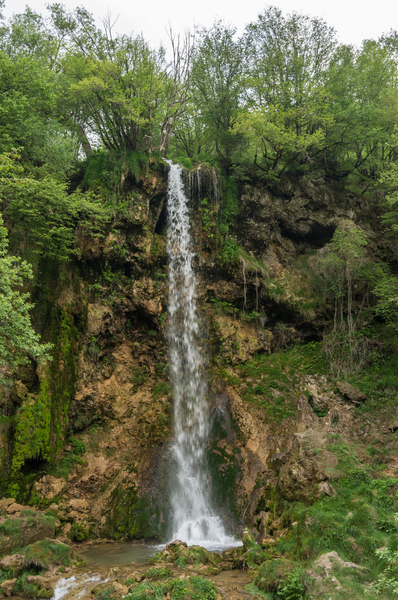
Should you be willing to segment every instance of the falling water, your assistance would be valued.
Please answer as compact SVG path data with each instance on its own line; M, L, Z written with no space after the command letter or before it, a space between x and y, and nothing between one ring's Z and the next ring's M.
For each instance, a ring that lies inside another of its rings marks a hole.
M205 547L231 545L237 542L226 535L220 518L213 513L209 499L209 476L205 458L205 449L209 431L209 410L206 397L208 392L205 374L203 355L200 346L200 326L197 313L196 300L196 281L193 265L194 254L191 241L189 211L181 177L182 168L169 162L170 166L168 186L168 228L167 247L169 262L169 319L168 334L172 389L174 404L174 440L172 448L175 461L175 474L172 482L171 503L173 514L173 539L179 539L190 544L198 544Z

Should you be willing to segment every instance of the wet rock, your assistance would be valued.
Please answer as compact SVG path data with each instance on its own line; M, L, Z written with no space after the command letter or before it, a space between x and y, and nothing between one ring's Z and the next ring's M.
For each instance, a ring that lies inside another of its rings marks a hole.
M335 383L337 388L344 398L348 400L354 404L359 404L366 400L366 395L356 388L350 384L343 381Z

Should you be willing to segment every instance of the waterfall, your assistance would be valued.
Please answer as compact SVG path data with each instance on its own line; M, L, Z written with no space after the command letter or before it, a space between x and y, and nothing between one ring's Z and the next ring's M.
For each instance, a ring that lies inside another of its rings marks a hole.
M220 518L213 513L210 503L209 482L209 475L206 463L205 451L209 432L209 408L207 400L208 389L203 354L200 347L201 330L197 312L196 278L193 268L194 255L191 241L189 212L182 179L182 168L169 162L170 168L168 184L168 214L167 247L169 266L169 318L168 333L170 373L174 410L173 470L170 497L173 516L173 534L172 538L207 547L231 545L236 545L235 540L226 535Z

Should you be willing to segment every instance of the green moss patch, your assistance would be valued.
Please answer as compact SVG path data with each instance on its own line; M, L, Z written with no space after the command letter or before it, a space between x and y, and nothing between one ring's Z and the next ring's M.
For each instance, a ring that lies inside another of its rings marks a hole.
M80 557L67 545L62 543L57 540L47 540L41 540L28 546L25 550L24 568L36 568L37 569L48 570L52 564L58 565L66 567L73 565L76 566L84 564L84 560Z
M38 515L37 517L19 518L9 518L0 524L0 554L7 554L16 548L20 548L45 538L53 538L55 534L55 517L48 515Z
M268 421L278 421L288 418L294 418L296 411L297 398L302 392L295 387L305 375L322 374L328 374L328 368L326 357L322 352L322 343L312 342L284 351L276 352L270 355L260 355L245 363L232 368L219 364L215 367L215 377L226 381L234 387L239 388L239 393L243 400L263 409Z

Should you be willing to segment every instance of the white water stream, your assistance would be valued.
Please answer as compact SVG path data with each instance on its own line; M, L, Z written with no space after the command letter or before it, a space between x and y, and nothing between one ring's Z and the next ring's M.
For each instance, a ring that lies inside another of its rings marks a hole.
M189 211L181 177L182 168L169 162L170 168L167 193L168 219L167 248L169 263L169 318L168 335L172 390L174 406L174 441L172 449L175 461L175 471L172 475L171 503L173 514L173 540L178 539L191 545L197 544L209 549L237 545L236 539L226 535L221 518L214 514L210 504L209 477L205 456L205 452L209 429L209 409L207 399L207 381L205 373L203 353L200 347L201 331L197 310L196 278L193 268L194 254L191 241Z

